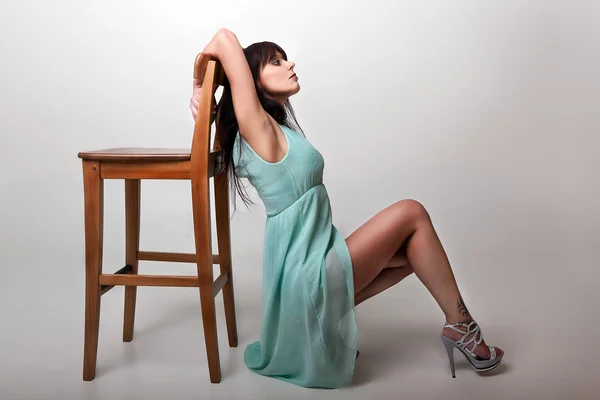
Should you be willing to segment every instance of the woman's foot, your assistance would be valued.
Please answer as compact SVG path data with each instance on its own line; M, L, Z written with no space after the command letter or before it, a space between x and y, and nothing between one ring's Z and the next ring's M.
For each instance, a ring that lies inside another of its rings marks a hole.
M467 349L473 351L479 360L486 360L491 358L491 353L488 346L483 339L481 328L475 333L476 337L473 339L474 333L470 333L463 339L463 343L471 341L466 347ZM467 326L474 321L470 319L465 321L460 321L465 324L455 325L455 328L460 330L462 333L458 332L450 327L444 327L442 331L442 335L456 342L460 340L467 332ZM496 353L496 357L500 357L504 354L500 348L493 346ZM476 321L468 331L472 332L476 329ZM448 324L455 324L459 321L447 321ZM475 344L480 340L481 340L479 344Z

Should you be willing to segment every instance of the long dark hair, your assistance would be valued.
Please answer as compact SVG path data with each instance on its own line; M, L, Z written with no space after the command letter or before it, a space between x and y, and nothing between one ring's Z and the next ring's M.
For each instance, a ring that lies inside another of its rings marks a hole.
M225 78L222 94L218 107L216 136L223 152L222 164L224 168L224 173L229 174L230 188L233 193L233 203L235 212L236 198L234 193L238 192L247 208L249 204L254 204L245 191L240 178L235 171L236 166L233 157L233 148L237 132L239 128L234 111L229 80ZM287 62L287 55L281 47L274 43L265 41L252 44L243 50L250 68L259 100L264 110L280 124L292 129L298 130L304 134L296 119L294 111L289 99L282 105L266 97L263 91L257 85L261 69L274 58L278 51ZM292 119L295 126L290 125ZM243 139L240 134L239 141Z

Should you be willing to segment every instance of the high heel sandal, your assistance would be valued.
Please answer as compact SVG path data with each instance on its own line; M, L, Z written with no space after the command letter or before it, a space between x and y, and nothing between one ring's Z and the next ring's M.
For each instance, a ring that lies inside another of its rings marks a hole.
M480 372L488 371L494 369L501 363L504 353L497 356L494 346L488 346L491 356L489 359L482 359L474 353L475 348L480 344L483 339L482 333L480 327L474 320L469 323L461 322L453 324L446 323L444 326L452 329L463 334L460 340L454 341L442 334L440 335L447 352L451 368L452 376L455 379L455 368L453 352L454 347L458 348L473 367L475 371ZM456 328L456 326L462 326L466 327L466 331ZM466 347L473 343L471 349ZM468 336L472 335L470 339L465 341Z

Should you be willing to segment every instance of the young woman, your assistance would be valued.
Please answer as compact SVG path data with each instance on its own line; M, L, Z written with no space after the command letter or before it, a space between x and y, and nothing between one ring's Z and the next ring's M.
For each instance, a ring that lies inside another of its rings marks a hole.
M234 33L222 28L202 51L220 60L227 77L217 115L217 136L224 152L227 170L246 205L250 201L240 189L239 179L244 176L254 186L266 209L261 326L260 339L245 349L245 363L252 371L307 387L337 388L351 383L357 355L358 332L354 312L355 306L401 281L414 272L436 300L446 318L440 337L447 350L454 378L453 348L458 347L476 371L487 371L499 365L504 351L484 344L481 330L465 306L447 257L425 208L415 200L401 200L385 208L344 239L333 224L329 198L323 180L324 159L301 132L288 98L300 91L299 78L294 72L295 63L289 61L283 49L271 42L256 43L243 49ZM190 106L194 119L198 111L200 87L196 81Z

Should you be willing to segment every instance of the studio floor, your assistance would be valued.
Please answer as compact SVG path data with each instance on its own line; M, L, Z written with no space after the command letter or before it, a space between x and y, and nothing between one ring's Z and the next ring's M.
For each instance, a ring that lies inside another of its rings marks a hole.
M553 274L541 277L531 272L526 258L508 263L504 260L465 259L457 272L459 284L475 318L480 322L487 342L502 347L506 353L503 364L492 372L477 375L456 349L457 378L451 378L447 357L439 337L443 317L433 299L414 275L391 289L357 307L361 356L356 362L354 385L338 390L308 389L251 373L243 363L244 346L258 339L260 308L260 276L241 274L235 282L239 340L238 348L228 348L221 294L217 297L222 383L213 385L209 382L198 294L194 288L139 288L134 341L122 343L123 289L118 287L103 296L96 378L91 382L82 381L84 268L74 268L65 285L53 271L61 267L49 258L45 265L23 265L10 282L2 281L2 315L0 371L0 399L19 399L228 399L582 399L600 396L596 334L600 327L597 317L598 296L593 282L586 282L585 277ZM140 265L144 273L164 272L164 267ZM486 281L490 269L498 269L495 282ZM543 261L550 271L559 269L552 259ZM174 266L181 273L194 271L188 266Z

